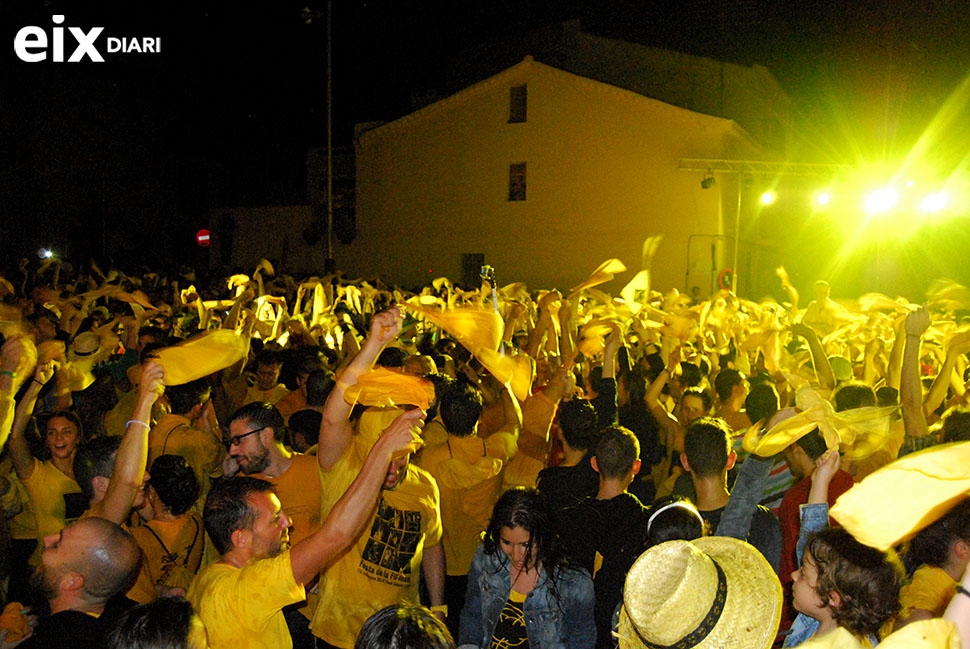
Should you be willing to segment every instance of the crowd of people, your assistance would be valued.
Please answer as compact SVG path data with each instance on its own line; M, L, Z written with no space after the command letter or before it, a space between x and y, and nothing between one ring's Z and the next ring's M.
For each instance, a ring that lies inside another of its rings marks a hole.
M923 306L877 293L837 302L821 280L806 305L783 269L777 269L784 301L743 299L726 290L701 300L677 292L641 291L634 302L602 291L617 265L608 261L574 289L529 291L525 285L457 287L444 277L413 291L337 276L293 278L263 260L252 274L205 279L190 272L125 274L50 260L0 281L0 647L352 648L356 647L638 649L645 647L953 647L970 640L970 414L967 402L970 291L950 281L934 282Z

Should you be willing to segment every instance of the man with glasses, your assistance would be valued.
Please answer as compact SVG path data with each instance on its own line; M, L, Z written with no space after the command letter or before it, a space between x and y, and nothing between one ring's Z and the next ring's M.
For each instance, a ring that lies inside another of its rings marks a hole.
M294 546L321 525L321 487L317 458L292 451L283 446L286 430L281 413L276 407L268 403L253 402L244 406L233 414L230 421L229 454L223 466L226 476L243 474L265 480L273 485L283 511L292 524L288 534ZM308 619L294 607L289 606L283 610L295 646L312 646L313 640L308 628Z
M212 489L205 504L204 521L207 533L221 557L198 574L189 590L187 597L205 625L209 645L214 649L245 647L249 649L289 649L294 646L282 610L305 599L305 586L326 565L345 550L359 533L373 510L389 467L398 457L412 452L417 439L411 428L423 424L424 412L413 410L399 416L384 429L357 475L319 527L290 548L289 535L290 522L271 484L251 476L221 479ZM264 431L258 426L249 430L237 427L231 449L237 454L242 443L248 444Z

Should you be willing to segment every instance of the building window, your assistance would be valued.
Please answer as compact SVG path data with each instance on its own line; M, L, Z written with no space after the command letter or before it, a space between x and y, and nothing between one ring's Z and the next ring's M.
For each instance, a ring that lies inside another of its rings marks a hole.
M526 162L509 165L509 201L526 201Z
M510 112L509 123L525 123L527 120L527 85L511 87L510 92Z

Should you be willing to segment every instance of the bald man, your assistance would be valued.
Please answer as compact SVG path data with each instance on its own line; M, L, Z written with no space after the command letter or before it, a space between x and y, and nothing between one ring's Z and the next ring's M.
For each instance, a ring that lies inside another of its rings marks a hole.
M50 615L40 621L33 635L18 646L22 649L99 649L104 646L104 640L119 615L133 603L120 596L135 580L141 565L141 551L129 533L116 524L105 519L91 517L79 520L64 528L59 534L46 537L40 565L31 578L31 584L49 603Z

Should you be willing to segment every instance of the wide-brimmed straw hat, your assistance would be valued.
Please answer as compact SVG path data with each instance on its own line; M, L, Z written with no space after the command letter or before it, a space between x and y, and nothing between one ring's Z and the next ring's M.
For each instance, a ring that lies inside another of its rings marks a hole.
M707 537L690 541L671 541L651 547L637 559L627 576L618 629L619 649L715 649L766 649L772 645L778 628L782 604L782 590L777 575L758 550L743 541L725 537Z

